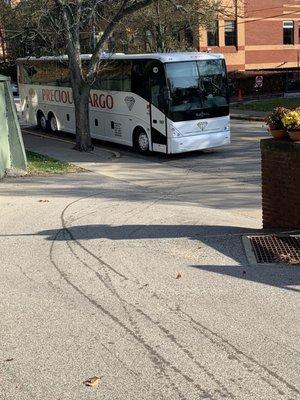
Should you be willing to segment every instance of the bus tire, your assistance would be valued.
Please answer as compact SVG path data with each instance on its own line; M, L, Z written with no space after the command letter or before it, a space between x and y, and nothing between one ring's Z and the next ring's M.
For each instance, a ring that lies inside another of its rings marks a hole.
M138 152L143 153L147 153L149 150L150 145L148 136L146 132L142 128L138 128L134 133L133 143L134 147Z
M42 111L38 111L37 116L37 124L38 128L42 129L43 131L47 131L48 129L48 121L46 117Z
M54 114L53 113L49 113L48 117L49 127L50 132L55 133L59 132L58 131L58 127L57 120Z

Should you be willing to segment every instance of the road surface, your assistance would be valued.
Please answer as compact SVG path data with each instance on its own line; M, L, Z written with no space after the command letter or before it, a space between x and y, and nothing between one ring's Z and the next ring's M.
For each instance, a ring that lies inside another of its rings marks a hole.
M263 133L259 123L235 122L233 126L233 145L226 149L166 159L160 156L141 157L123 148L109 148L120 153L120 157L104 157L97 163L89 163L91 172L62 176L10 179L0 183L1 230L0 239L1 264L0 269L0 398L6 400L157 400L219 400L227 399L250 400L295 400L300 398L299 385L299 271L296 267L251 267L247 263L241 240L242 234L259 232L261 225L260 209L259 146L258 139ZM25 134L26 147L37 148L41 139ZM42 139L48 153L59 152L54 140ZM93 376L101 377L99 385L87 388L82 382ZM70 145L65 144L68 158Z

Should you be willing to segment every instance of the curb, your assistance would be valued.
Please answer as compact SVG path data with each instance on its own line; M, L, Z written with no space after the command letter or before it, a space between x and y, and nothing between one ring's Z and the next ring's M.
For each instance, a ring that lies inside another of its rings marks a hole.
M38 137L51 140L58 141L71 144L75 144L75 142L71 140L66 139L57 137L36 132L27 129L29 128L21 128L21 131L29 135ZM118 151L100 146L96 146L95 149L97 149L101 151L107 152L112 154L112 159L117 158L121 158L121 153ZM89 151L86 153L94 156L98 156L95 150L93 151Z

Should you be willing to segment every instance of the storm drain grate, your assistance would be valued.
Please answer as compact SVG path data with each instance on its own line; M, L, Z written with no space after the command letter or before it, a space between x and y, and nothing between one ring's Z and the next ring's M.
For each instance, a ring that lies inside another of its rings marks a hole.
M294 236L263 235L259 236L248 236L254 253L256 258L257 263L281 263L296 264L300 264L300 235Z

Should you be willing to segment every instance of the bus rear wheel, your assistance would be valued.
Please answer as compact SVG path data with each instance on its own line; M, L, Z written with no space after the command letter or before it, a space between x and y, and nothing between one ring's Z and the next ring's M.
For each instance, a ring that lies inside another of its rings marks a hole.
M48 127L48 123L47 119L43 113L41 112L37 114L37 123L38 127L42 129L44 131L46 131Z
M135 149L141 153L147 153L149 150L150 145L149 143L149 139L147 133L142 129L138 129L140 130L137 130L134 136L134 145Z
M55 133L58 131L58 126L56 118L53 114L50 114L49 117L49 126L50 132Z

